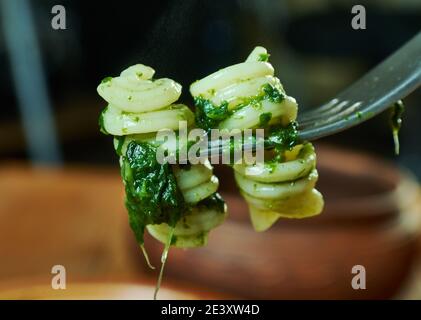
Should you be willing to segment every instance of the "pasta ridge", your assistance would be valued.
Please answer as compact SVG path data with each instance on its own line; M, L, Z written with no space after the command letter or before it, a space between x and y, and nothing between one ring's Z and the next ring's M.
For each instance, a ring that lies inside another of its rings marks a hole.
M126 68L118 77L109 77L104 79L97 88L98 94L108 102L107 106L103 111L100 118L103 131L113 135L118 136L156 132L162 129L167 129L178 130L179 126L179 121L184 120L189 125L193 124L194 120L193 112L185 105L175 103L181 95L181 85L170 79L164 78L155 80L152 78L155 72L152 68L139 64Z

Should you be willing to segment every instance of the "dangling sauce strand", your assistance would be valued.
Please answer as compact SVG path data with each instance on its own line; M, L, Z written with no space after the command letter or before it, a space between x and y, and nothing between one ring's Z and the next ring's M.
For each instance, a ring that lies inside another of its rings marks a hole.
M157 295L161 285L163 274L164 269L165 265L168 255L171 244L174 231L175 227L171 227L170 230L167 241L161 256L161 266L159 274L157 283L156 284L154 295L154 300L158 299L157 298Z
M391 110L391 116L390 120L395 148L395 155L399 155L400 144L399 141L399 132L401 128L402 122L402 115L404 112L405 107L404 106L403 102L399 99L394 105Z

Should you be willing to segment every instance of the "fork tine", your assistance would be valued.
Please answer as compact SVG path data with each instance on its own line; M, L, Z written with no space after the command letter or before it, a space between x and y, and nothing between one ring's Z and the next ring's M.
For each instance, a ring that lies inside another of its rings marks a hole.
M323 105L316 108L313 108L309 110L305 110L302 114L302 119L305 120L321 113L327 112L333 108L339 103L339 99L335 98L331 100Z
M330 134L333 132L339 132L349 128L367 120L375 116L378 113L372 112L370 107L365 106L360 102L356 102L339 113L325 119L321 118L319 120L312 123L308 122L304 125L300 123L298 128L300 140L304 141L313 140Z
M345 101L341 103L329 113L325 113L318 116L318 117L314 116L313 118L305 120L300 120L299 124L302 127L307 127L313 125L321 125L336 121L342 118L347 119L351 113L356 112L361 112L362 102L360 101L352 103L352 105L349 101Z
M318 120L319 119L328 118L333 115L337 114L343 111L346 106L351 102L349 101L340 101L336 98L337 102L335 105L324 111L313 113L311 115L303 114L303 115L300 119L300 123L305 126L307 123L311 123Z

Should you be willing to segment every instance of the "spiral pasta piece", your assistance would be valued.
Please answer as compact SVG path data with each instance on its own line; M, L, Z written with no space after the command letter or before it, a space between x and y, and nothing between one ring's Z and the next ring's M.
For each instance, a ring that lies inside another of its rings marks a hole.
M153 150L160 145L156 138L157 131L164 129L178 130L181 119L187 121L187 125L191 126L194 122L194 115L187 106L176 103L181 93L181 85L170 79L152 79L155 71L148 66L137 64L126 69L117 77L104 79L98 87L98 92L108 103L100 118L100 122L105 132L115 135L114 144L116 151L120 156L123 180L126 186L126 195L130 194L126 201L135 234L143 232L143 225L153 237L166 244L171 237L171 244L180 247L193 247L206 244L209 231L224 221L226 214L226 207L221 197L216 193L220 182L213 174L213 169L208 161L204 164L180 166L172 164L167 175L173 175L178 189L183 198L177 202L182 202L184 210L180 215L179 221L170 226L171 218L162 218L163 212L154 214L159 208L160 204L156 202L154 208L143 210L150 205L137 198L143 194L138 185L154 187L149 184L148 179L154 179L153 175L162 173L163 168L158 168L159 172L150 172L142 173L142 166L150 166L154 161L155 154L151 155L145 154L145 150ZM145 216L142 223L136 222L137 211L141 211ZM176 197L176 190L168 188L155 190L155 192L172 192ZM168 152L173 154L177 153L177 145L169 147ZM134 147L131 143L146 144L145 149ZM167 199L166 205L173 205L176 199ZM139 156L145 158L144 162L136 162ZM137 234L139 241L143 243L143 235ZM171 215L171 209L166 209L167 214ZM152 180L155 184L163 181ZM154 198L144 195L145 199ZM162 179L168 177L164 175Z
M194 83L190 87L190 91L193 97L210 101L216 108L220 108L225 102L228 106L227 117L218 124L218 129L243 129L259 127L262 115L270 114L269 125L279 124L286 125L296 119L297 113L297 104L294 98L287 96L278 78L274 77L274 69L270 63L263 61L259 61L259 57L263 54L267 54L266 50L261 47L256 47L245 62L234 65L220 70Z
M269 55L264 47L256 47L244 62L220 70L190 85L190 91L195 99L196 109L196 121L205 129L215 128L224 129L240 129L259 128L268 129L278 127L284 128L294 123L296 119L298 106L294 98L287 95L279 79L274 76L274 69L267 59ZM318 178L315 150L310 142L300 145L277 148L265 154L265 164L252 164L238 163L233 166L236 181L242 194L249 206L250 215L254 228L258 231L263 231L267 229L277 220L281 217L292 218L302 218L311 216L321 213L323 206L323 196L314 188Z
M314 188L318 178L318 174L315 168L315 155L313 146L309 143L306 143L295 159L280 163L267 161L265 164L261 175L247 175L247 169L252 169L252 165L248 167L243 165L234 165L235 177L237 183L240 189L241 193L248 203L252 224L257 231L262 231L266 230L281 217L288 218L301 218L310 217L319 214L323 208L323 196Z
M168 129L177 130L179 127L179 121L185 120L189 126L194 122L194 118L193 114L189 108L182 104L173 104L178 99L181 94L181 85L170 79L152 79L155 71L150 67L138 64L125 69L118 77L111 77L105 78L97 88L98 94L108 102L108 106L105 108L100 117L100 123L104 131L110 134L117 136L155 132L161 129Z
M190 205L190 211L186 213L176 225L173 231L173 238L172 245L179 247L194 247L206 245L209 231L219 225L225 220L227 209L221 198L216 192L218 188L219 184L217 177L213 175L213 168L207 160L204 164L190 165L184 167L173 165L173 171L177 180L177 184L180 189L185 201ZM168 224L164 223L157 225L147 225L148 232L159 241L163 242L167 239L171 229ZM206 200L213 200L207 205Z
M175 166L173 167L177 182L185 200L191 207L190 212L186 213L176 225L173 231L173 238L172 245L184 248L202 246L207 244L208 236L209 231L222 223L226 219L227 208L221 197L216 192L218 188L219 184L217 177L212 174L213 169L208 161L204 164L193 165L186 168ZM163 242L167 239L171 229L168 224L164 223L157 225L147 225L148 232L159 241Z
M152 80L155 71L150 67L138 64L125 69L118 77L104 79L97 89L100 96L115 107L124 111L137 113L142 112L155 111L163 108L178 100L181 94L181 85L172 80L167 78Z

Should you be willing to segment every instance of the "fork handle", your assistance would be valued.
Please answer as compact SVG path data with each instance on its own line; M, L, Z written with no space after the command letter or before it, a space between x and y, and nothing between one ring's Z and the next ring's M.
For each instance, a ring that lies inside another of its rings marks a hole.
M357 111L348 118L332 121L328 119L308 128L303 128L299 134L300 140L313 140L341 131L345 130L369 119L380 113L418 88L421 84L421 31L399 49L340 94L333 100L355 103L361 105ZM317 108L310 113L317 113Z

